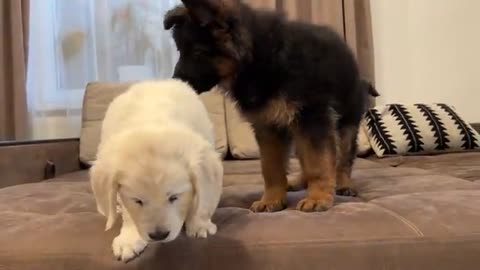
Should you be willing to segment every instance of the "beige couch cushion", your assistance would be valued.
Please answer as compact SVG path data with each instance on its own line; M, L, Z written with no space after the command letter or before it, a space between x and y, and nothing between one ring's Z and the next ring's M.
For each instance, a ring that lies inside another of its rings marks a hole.
M251 125L242 117L235 104L228 96L225 100L225 108L228 143L230 151L233 157L237 159L256 159L260 157L259 149ZM358 155L363 155L369 152L371 148L365 129L363 121L362 121L357 138L358 146ZM295 153L293 147L292 149L292 157Z
M86 163L90 163L95 160L97 148L99 142L101 130L101 124L109 104L114 98L128 89L132 82L121 83L113 82L92 82L87 85L83 103L82 124L80 139L80 160ZM201 98L205 105L209 113L210 118L214 124L216 139L216 149L225 157L227 150L227 143L225 121L224 99L217 89L201 94Z
M361 156L366 155L372 148L368 138L368 135L366 127L365 119L363 119L360 125L359 130L357 137L358 149L358 155Z
M258 145L255 138L251 125L242 117L235 104L229 97L225 97L225 102L226 125L228 144L230 151L233 157L237 159L252 159L260 157Z

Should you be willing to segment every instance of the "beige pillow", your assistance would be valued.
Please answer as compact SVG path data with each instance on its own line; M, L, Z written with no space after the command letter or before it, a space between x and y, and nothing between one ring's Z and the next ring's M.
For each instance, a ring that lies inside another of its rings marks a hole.
M365 119L362 119L362 121L360 125L359 130L357 137L357 142L358 146L357 155L359 156L363 156L369 153L372 148L368 138L368 135L366 127Z
M227 96L225 99L226 127L227 131L228 145L231 153L234 158L239 159L257 159L260 157L258 145L255 138L252 127L240 114L234 102Z
M232 156L237 159L256 159L260 157L259 149L251 125L246 120L241 117L240 113L236 107L235 104L230 98L226 97L225 102L226 121L228 144ZM363 155L369 152L371 148L364 126L363 120L357 138L359 147L358 150L358 155ZM292 149L291 155L295 157L295 151L293 146Z
M223 95L216 86L215 88L210 91L202 93L200 96L202 100L205 105L208 112L211 120L214 126L215 136L216 141L215 143L217 151L222 154L223 159L225 157L228 151L227 136L226 130L225 107L225 99Z
M80 139L80 160L85 163L90 164L95 160L101 132L101 126L104 116L109 104L114 98L128 89L132 82L125 82L121 83L115 82L92 82L87 85L83 101L82 124ZM216 149L220 152L224 158L227 152L227 140L225 122L225 114L224 99L217 89L201 94L201 98L205 105L212 121L214 125L216 138Z

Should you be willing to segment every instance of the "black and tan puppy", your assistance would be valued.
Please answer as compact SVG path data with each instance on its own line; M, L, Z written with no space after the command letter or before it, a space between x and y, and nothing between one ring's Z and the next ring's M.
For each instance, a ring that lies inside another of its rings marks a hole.
M278 13L254 10L238 0L182 0L183 4L167 13L164 23L166 29L173 29L173 37L181 56L175 68L174 77L187 81L200 93L209 90L219 83L234 100L243 114L253 126L260 149L263 176L265 181L265 190L262 198L250 207L254 212L277 211L284 208L287 189L287 167L288 155L291 144L295 144L302 169L302 179L308 183L307 196L297 204L297 209L304 211L324 211L333 205L335 190L342 195L354 195L355 191L351 187L350 175L356 150L356 136L360 121L366 107L367 92L361 82L353 55L341 37L328 27L317 26L296 22L288 22Z

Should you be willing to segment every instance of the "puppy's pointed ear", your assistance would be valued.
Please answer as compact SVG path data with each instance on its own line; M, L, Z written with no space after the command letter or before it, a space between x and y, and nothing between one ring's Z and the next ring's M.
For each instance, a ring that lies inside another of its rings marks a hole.
M223 168L220 156L213 148L209 149L205 149L200 153L192 158L189 163L190 174L193 188L194 188L194 197L189 216L194 219L205 221L209 220L214 213L219 203L223 185Z
M169 10L165 15L164 22L164 28L165 30L169 30L174 26L183 24L187 19L188 15L188 10L183 6L178 6L173 9Z
M202 26L207 26L224 29L228 29L228 20L233 16L235 9L238 4L238 0L182 0L183 3L188 10L193 20L200 24Z
M90 181L94 196L95 196L97 207L98 212L105 216L107 220L105 231L111 229L115 222L118 216L117 211L117 199L118 187L119 187L115 173L110 172L108 166L101 164L96 163L90 170Z

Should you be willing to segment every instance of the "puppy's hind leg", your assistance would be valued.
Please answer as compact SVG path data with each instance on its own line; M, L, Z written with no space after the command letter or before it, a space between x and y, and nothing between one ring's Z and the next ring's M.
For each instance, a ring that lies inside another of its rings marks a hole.
M297 209L305 212L320 211L324 211L332 207L334 201L335 179L336 175L335 166L336 162L335 139L335 135L333 129L328 129L322 134L313 130L304 129L296 131L294 136L295 144L298 149L299 159L302 169L302 177L307 183L307 196L297 204Z
M357 196L357 192L353 189L351 181L351 176L352 168L357 151L357 141L358 125L350 125L341 127L338 132L339 136L339 140L337 150L338 155L337 160L336 187L336 194L343 196Z
M122 227L118 236L113 240L112 247L113 252L118 261L122 261L126 263L140 255L143 252L147 245L147 241L142 239L127 210L123 208L122 211L122 216L123 220Z
M324 106L317 106L309 108L305 108L302 115L299 119L298 124L293 133L294 141L302 170L302 177L307 183L307 196L297 204L297 209L305 212L320 211L325 211L333 206L334 200L336 181L336 167L337 151L336 149L338 134L336 129L337 119L335 112L329 108Z

